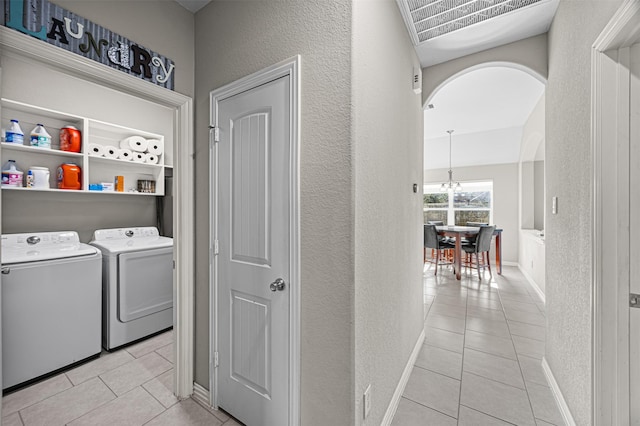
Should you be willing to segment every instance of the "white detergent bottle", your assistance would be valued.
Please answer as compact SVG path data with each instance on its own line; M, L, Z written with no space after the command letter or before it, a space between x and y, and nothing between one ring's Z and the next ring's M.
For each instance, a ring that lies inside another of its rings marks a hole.
M2 186L19 187L23 187L23 173L18 167L14 160L9 160L2 168L1 175L2 173Z
M30 142L31 146L40 148L51 149L51 137L46 130L42 124L38 124L32 131L30 137Z
M24 141L24 134L19 124L18 120L11 119L9 128L5 132L5 142L10 143L18 144L22 145Z

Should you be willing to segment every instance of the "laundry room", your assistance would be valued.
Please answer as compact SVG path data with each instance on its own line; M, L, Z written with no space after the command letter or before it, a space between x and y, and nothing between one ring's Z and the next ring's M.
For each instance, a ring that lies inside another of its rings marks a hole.
M176 253L174 235L175 188L179 187L176 153L179 144L190 144L191 115L181 114L178 105L190 105L193 88L193 31L188 29L189 18L173 22L171 9L178 6L146 6L139 2L116 8L109 2L40 1L0 0L3 13L0 40L0 109L2 182L1 193L2 273L2 384L4 395L64 369L171 329L174 323ZM173 25L186 31L167 34L164 29Z

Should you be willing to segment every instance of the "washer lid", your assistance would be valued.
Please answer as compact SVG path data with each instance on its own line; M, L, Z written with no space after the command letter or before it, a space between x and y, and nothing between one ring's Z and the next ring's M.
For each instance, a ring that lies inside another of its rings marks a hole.
M99 248L105 253L119 253L149 249L173 247L173 238L160 236L156 227L139 227L137 228L121 228L96 230L94 233L94 240L89 243Z
M24 233L16 234L2 234L2 247L1 260L3 265L58 259L90 255L94 255L98 252L94 247L80 242L77 232L73 231L63 231L59 232Z

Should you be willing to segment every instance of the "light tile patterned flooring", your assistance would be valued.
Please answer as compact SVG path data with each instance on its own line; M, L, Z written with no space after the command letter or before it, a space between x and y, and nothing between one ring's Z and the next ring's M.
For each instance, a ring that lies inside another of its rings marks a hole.
M396 426L499 425L564 425L541 366L545 343L545 317L544 304L516 267L504 267L503 274L490 277L487 271L480 282L476 271L463 272L462 281L456 281L451 271L443 267L435 277L432 267L425 267L424 279L425 321L425 342L415 364L392 424Z
M239 424L222 412L211 413L189 398L179 402L173 394L173 332L169 331L112 353L103 352L100 358L10 394L2 399L2 426L28 426L35 425L58 426L65 425L80 426L121 425L178 426L202 425L213 426L238 426Z

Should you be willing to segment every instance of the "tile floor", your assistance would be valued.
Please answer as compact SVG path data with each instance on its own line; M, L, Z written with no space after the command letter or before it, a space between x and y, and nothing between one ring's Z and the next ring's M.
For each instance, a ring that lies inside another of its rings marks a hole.
M59 426L65 425L76 426L123 425L176 426L202 425L213 426L238 426L238 423L222 412L211 413L191 399L178 401L172 392L173 380L173 333L169 331L112 353L103 352L100 358L8 395L2 399L2 426L27 426L36 425Z
M451 271L444 268L435 277L431 266L425 267L424 282L425 314L425 342L415 364L392 424L396 426L503 425L563 426L563 421L541 367L545 341L545 317L544 304L516 267L505 267L502 276L496 274L491 278L487 272L481 282L475 271L470 271L457 282Z

